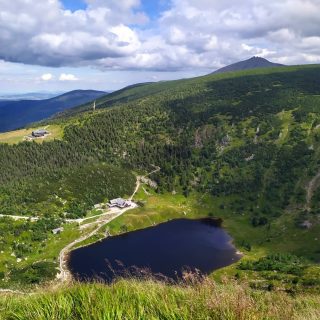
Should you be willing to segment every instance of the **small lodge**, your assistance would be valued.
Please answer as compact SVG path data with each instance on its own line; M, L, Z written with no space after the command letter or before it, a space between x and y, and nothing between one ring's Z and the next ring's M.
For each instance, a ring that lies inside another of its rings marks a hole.
M117 198L117 199L110 200L109 204L107 205L111 208L117 207L120 208L125 208L130 206L130 202L125 200L121 198Z
M44 137L50 133L46 130L44 129L39 129L34 131L33 131L31 135L32 135L33 138L37 138Z
M53 228L52 232L54 235L61 234L59 233L63 232L64 228L62 227L54 229Z

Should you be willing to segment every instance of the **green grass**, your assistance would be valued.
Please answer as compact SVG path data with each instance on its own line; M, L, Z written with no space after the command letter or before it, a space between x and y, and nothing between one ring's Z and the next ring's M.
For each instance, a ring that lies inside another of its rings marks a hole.
M58 265L58 258L60 251L68 244L81 236L77 226L74 224L64 224L64 231L58 235L54 235L49 231L48 238L40 243L33 242L32 251L23 255L22 262L18 262L16 257L11 256L12 250L10 246L1 254L0 272L5 272L6 276L5 281L0 281L0 288L13 288L20 289L24 287L28 287L32 284L14 278L9 270L21 270L29 267L36 263L44 261L52 264L57 267ZM41 283L52 280L52 278L41 277L37 280ZM15 238L20 242L28 243L29 240L21 236ZM11 239L6 239L10 245Z
M282 123L281 134L281 136L279 136L278 143L280 144L285 142L288 136L289 132L289 127L292 123L293 122L292 111L282 111L282 112L278 114L278 116Z
M29 128L27 129L23 129L14 131L10 131L5 133L0 133L0 143L15 144L25 141L25 137L29 135L31 135L32 131L36 130L41 128ZM51 141L57 139L62 139L63 137L63 127L59 125L51 125L53 124L46 126L47 130L51 133L49 135L43 139L41 138L33 140L38 143L42 143L45 141Z
M84 285L76 284L62 289L45 291L28 296L14 296L0 297L0 319L13 320L107 320L125 319L140 320L148 319L195 320L205 319L220 320L274 320L278 319L289 320L319 319L320 315L319 305L320 299L319 295L299 295L293 297L281 292L261 292L252 290L245 284L239 284L231 280L228 284L218 284L209 279L205 279L200 282L193 276L188 275L185 283L178 285L170 285L150 280L143 281L137 280L122 280L109 286L105 286L101 284L90 284Z

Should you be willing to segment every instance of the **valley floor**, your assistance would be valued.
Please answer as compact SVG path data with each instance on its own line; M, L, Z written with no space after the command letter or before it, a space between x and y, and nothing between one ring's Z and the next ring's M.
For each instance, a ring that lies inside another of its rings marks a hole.
M51 319L175 319L232 319L236 320L253 319L274 319L299 320L306 319L315 320L320 318L319 309L320 295L316 290L291 284L292 275L278 272L276 278L264 277L268 273L239 269L240 262L217 271L201 282L193 275L187 276L184 283L177 285L161 283L151 280L121 280L110 286L99 284L71 284L59 286L48 284L31 293L21 294L7 290L0 296L0 319ZM116 219L107 219L105 215L87 218L79 224L69 224L68 235L65 239L63 231L61 237L54 240L57 249L67 245L65 254L74 246L87 245L105 237L106 233L114 235L143 228L176 218L198 218L212 216L223 218L223 225L234 239L236 247L244 253L243 261L255 261L271 253L278 252L290 252L298 255L311 256L317 246L316 236L320 231L317 225L308 230L301 230L294 227L292 220L284 215L269 227L251 227L246 214L234 214L233 208L221 204L234 202L238 199L214 198L207 195L193 193L187 198L179 194L157 194L152 188L138 182L132 199L140 204L138 208L115 215ZM306 272L307 279L319 278L319 266L309 263ZM78 231L87 224L93 224L85 230L85 239ZM304 247L305 240L310 244L309 248Z
M33 257L39 261L42 256L43 262L53 258L56 265L60 267L60 280L66 280L68 272L64 264L66 256L71 249L98 241L108 234L114 235L147 227L176 218L187 218L218 217L223 219L223 225L233 238L235 245L244 255L243 259L238 263L214 272L210 277L220 281L225 277L232 279L236 278L248 281L253 285L264 289L271 286L279 290L289 291L293 288L302 291L309 289L293 283L299 278L290 274L265 270L258 271L239 268L240 263L244 261L256 261L270 254L288 252L295 255L317 259L313 255L317 251L318 245L319 224L305 230L295 228L291 214L284 215L268 226L254 227L250 224L250 217L245 214L235 214L232 206L222 206L223 203L233 203L238 199L216 198L206 195L193 193L187 198L180 194L158 194L151 188L144 184L140 184L139 178L132 198L139 203L139 207L130 211L120 210L93 216L89 216L79 223L68 223L61 235L52 237L48 244L49 250L44 251L42 255ZM307 263L303 268L303 280L307 283L314 283L320 276L320 267L312 263ZM18 285L3 281L0 285L3 289L20 289L24 287L23 282ZM305 243L310 245L306 248Z

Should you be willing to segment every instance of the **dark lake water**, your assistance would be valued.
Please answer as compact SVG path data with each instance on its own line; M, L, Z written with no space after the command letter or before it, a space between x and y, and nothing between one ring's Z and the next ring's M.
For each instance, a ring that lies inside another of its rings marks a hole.
M224 229L219 226L221 222L211 219L202 219L198 220L178 219L152 227L108 238L89 246L71 251L69 259L69 268L75 278L81 281L90 281L98 279L108 282L112 281L115 277L131 274L136 276L141 274L141 269L148 269L153 275L161 277L159 273L170 279L176 280L180 278L184 270L198 270L204 275L222 267L227 266L241 259L231 242L231 238Z

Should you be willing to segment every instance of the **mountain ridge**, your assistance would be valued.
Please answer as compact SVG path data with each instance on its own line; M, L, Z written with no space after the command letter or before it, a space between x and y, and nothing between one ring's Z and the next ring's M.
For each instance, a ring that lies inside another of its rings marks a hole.
M29 100L7 101L0 101L0 132L4 132L14 130L22 127L34 122L40 121L49 117L57 113L80 105L94 100L107 94L107 92L91 90L74 90L49 99L39 100Z
M132 85L122 88L98 99L96 102L97 109L101 109L123 103L129 103L130 101L134 101L141 98L155 94L160 94L164 91L170 90L170 87L177 87L184 83L192 86L200 81L206 81L209 79L215 82L242 77L262 75L269 73L278 74L289 72L294 72L307 69L318 68L320 65L316 64L311 64L307 65L281 66L275 68L261 68L241 70L232 72L212 73L196 77L173 80L154 82L149 82ZM92 106L84 104L85 105L74 107L57 114L53 115L52 119L59 119L72 117L78 114L88 112Z
M66 92L62 91L60 92L34 92L10 94L0 94L0 101L12 101L31 100L41 100L50 99L63 94Z

